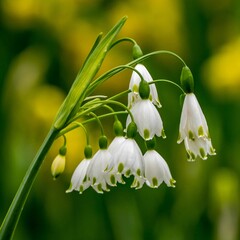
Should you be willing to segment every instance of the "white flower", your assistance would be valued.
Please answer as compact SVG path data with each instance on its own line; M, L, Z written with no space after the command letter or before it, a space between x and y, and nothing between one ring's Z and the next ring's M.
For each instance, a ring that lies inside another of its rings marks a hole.
M215 151L212 145L207 123L204 115L194 93L186 94L184 101L183 106L180 123L179 132L179 136L178 143L181 143L184 139L185 146L188 153L189 160L194 160L198 156L204 159L207 159L207 154L211 155L215 155Z
M123 142L127 139L126 138L122 136L116 136L111 143L108 148L108 150L113 156L115 153Z
M107 149L99 149L93 157L89 164L88 169L86 175L92 186L98 193L103 193L103 189L105 191L109 191L107 184L111 185L112 186L116 186L116 180L114 174L111 174L106 171L108 168L112 160L112 156Z
M126 177L129 177L130 175L134 175L135 177L132 187L140 188L143 184L144 180L142 183L143 177L144 168L141 151L134 139L128 138L126 140L122 142L118 149L114 154L113 156L112 171L118 173L118 174L122 174Z
M134 71L133 72L130 81L129 88L132 92L131 91L128 95L128 105L130 109L134 104L136 102L140 99L139 93L138 92L141 79L139 75ZM158 107L160 108L161 106L158 96L157 90L155 84L151 84L149 85L150 89L150 95L149 97L152 102ZM147 69L146 69L144 65L140 64L137 64L135 67L136 70L142 75L144 80L148 82L152 82L153 80Z
M144 99L136 102L131 109L132 115L133 113L134 120L138 128L139 134L146 140L153 139L154 135L165 137L162 120L159 113L155 107L149 99ZM126 123L127 127L131 121L131 119L129 115Z
M146 183L149 187L156 188L164 181L168 187L169 186L174 187L175 180L172 178L168 165L158 152L154 150L149 150L144 154L143 159L145 167L145 173Z
M86 174L89 164L91 160L92 159L83 159L79 164L75 170L73 174L71 179L71 183L69 189L65 192L71 192L74 190L79 191L80 194L86 189L90 186L90 181L87 179Z

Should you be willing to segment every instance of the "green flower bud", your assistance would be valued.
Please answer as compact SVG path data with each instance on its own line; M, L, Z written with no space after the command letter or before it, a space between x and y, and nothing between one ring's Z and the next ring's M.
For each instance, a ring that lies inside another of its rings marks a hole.
M99 140L99 145L100 149L107 149L108 144L108 140L106 136L104 135L100 137Z
M141 81L139 85L139 94L142 99L148 99L150 94L150 88L147 82L145 81Z
M135 59L139 58L143 56L143 53L139 45L138 44L134 44L132 54L133 52L133 59Z
M92 156L92 146L91 145L87 145L86 147L85 145L84 154L86 159L90 159Z
M135 122L132 122L128 125L127 130L127 137L130 138L134 138L136 136L137 132L137 124L136 126Z
M194 91L194 81L193 76L190 69L186 66L185 65L182 69L181 75L180 78L181 85L184 90L186 93L190 93Z
M115 135L118 136L123 136L123 128L122 123L118 120L117 119L114 123L113 127Z
M155 137L145 142L147 149L150 150L154 149L155 147L156 142Z

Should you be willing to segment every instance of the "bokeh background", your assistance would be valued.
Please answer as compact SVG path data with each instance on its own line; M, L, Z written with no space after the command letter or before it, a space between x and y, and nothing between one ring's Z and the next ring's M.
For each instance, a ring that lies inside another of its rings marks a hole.
M179 89L165 83L157 85L163 107L160 111L164 122L167 139L158 141L159 150L168 163L173 176L177 181L175 190L163 184L159 189L154 190L145 186L140 190L129 189L130 182L113 189L108 193L100 195L89 189L81 195L76 192L66 195L72 172L82 158L85 141L84 135L79 129L67 135L68 143L67 165L65 173L53 182L50 172L51 161L56 155L63 139L57 140L48 154L34 185L16 231L14 239L23 240L37 239L129 240L159 239L164 240L198 240L202 239L229 240L240 239L239 205L240 195L239 187L240 169L239 149L240 143L240 2L236 0L145 0L141 1L133 0L124 1L116 0L47 0L0 0L0 7L0 142L0 220L2 221L18 187L32 159L50 127L58 108L66 95L91 46L99 32L107 32L123 15L128 15L129 19L119 35L135 38L145 53L163 49L174 51L186 61L194 74L196 94L208 121L212 139L217 155L205 161L199 160L193 163L187 163L183 145L177 145L178 127L181 109L179 103ZM166 55L149 58L145 63L154 78L166 78L178 82L181 69L180 61ZM125 43L110 51L100 71L102 73L110 68L131 61L131 44ZM127 71L110 80L98 89L96 93L110 96L127 88L131 73ZM89 125L91 143L95 148L100 131L95 125ZM111 124L113 119L109 119L104 122L107 136L113 138ZM126 103L126 98L121 99Z

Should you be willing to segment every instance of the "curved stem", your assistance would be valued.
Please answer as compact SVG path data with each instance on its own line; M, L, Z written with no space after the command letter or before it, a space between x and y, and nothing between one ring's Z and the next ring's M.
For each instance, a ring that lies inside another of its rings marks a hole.
M55 139L59 132L60 131L53 127L50 130L43 143L28 169L24 177L12 202L3 222L0 229L0 239L3 240L7 240L12 239L13 235L22 211L25 204L30 191L34 181L40 168L45 157L48 151L52 145Z
M86 129L83 125L82 123L78 122L74 122L72 123L77 125L77 127L81 127L84 131L86 138L86 144L89 145L90 141L89 142L89 137L88 133Z
M70 126L60 131L56 138L58 138L63 135L81 126L79 125L75 124L77 125ZM113 112L105 114L98 116L99 120L100 119L107 117L121 114L127 114L127 112L125 111L117 111L119 112L114 112L113 114ZM86 120L81 123L83 125L90 123L97 120L95 119L97 118L91 118ZM72 122L75 123L77 122Z
M122 38L116 41L111 45L110 49L114 47L116 45L122 42L126 41L130 42L134 44L137 44L135 40L131 38L127 37L123 38Z
M151 84L159 82L164 82L172 84L178 88L183 92L184 95L185 93L185 92L181 86L174 82L170 80L164 79L156 79L158 80L154 80L150 82L147 83L150 84Z

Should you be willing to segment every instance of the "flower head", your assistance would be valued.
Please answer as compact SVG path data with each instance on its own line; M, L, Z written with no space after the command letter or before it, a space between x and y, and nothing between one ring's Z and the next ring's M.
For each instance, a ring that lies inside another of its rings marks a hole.
M108 150L106 149L99 149L95 154L89 164L86 174L90 183L94 189L95 190L99 193L103 193L103 189L105 191L109 191L107 184L111 185L112 186L116 186L116 180L114 174L110 174L107 170L112 160L112 156Z
M75 170L73 174L71 179L71 183L69 189L65 192L71 192L74 190L79 191L80 194L86 189L90 186L90 181L87 179L86 174L89 164L91 160L92 159L83 159L79 164Z
M151 187L153 188L157 188L164 181L168 187L169 186L174 187L175 180L172 177L168 166L166 162L157 151L153 150L149 150L144 154L143 159L145 167L145 172L146 184Z
M130 81L129 88L132 92L129 93L128 98L128 104L130 108L134 105L134 103L138 101L140 99L139 92L139 85L141 81L141 79L138 73L134 71L132 74ZM136 64L135 68L142 76L144 80L148 82L152 82L153 80L147 69L146 69L144 65L140 64ZM150 87L150 99L157 107L161 107L160 101L159 100L157 90L155 84L151 84Z
M112 171L119 174L123 174L125 177L129 177L130 175L134 175L135 177L134 183L137 183L132 187L138 187L142 186L143 183L139 180L143 178L144 167L143 164L142 155L141 151L135 140L131 138L127 138L121 144L118 149L114 154L113 157L113 161L111 165L110 172Z
M181 117L179 131L179 136L178 143L181 143L184 139L185 146L188 153L189 160L194 160L196 156L200 156L201 158L206 159L207 158L207 154L214 155L215 151L212 145L207 123L204 115L194 93L188 93L185 97Z
M155 107L149 99L144 99L136 102L131 109L132 115L133 113L134 120L138 128L139 133L145 140L152 139L155 135L165 137L162 120L159 113ZM131 120L130 116L128 116L126 125L128 126L128 125L131 121Z

